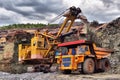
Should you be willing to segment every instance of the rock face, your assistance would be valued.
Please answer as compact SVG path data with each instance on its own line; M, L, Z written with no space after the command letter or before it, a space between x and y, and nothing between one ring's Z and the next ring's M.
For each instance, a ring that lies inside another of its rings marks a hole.
M97 43L98 46L106 48L113 49L114 51L114 52L111 56L110 58L112 70L111 72L114 73L120 73L120 17L118 18L107 24L108 25L96 31L94 35L93 34L92 38L95 43Z
M7 42L5 44L4 48L3 53L1 53L0 57L1 55L0 65L0 71L2 71L14 73L21 73L26 72L27 68L26 70L27 65L22 65L18 64L18 46L20 43L24 43L29 44L32 36L33 35L25 32L17 32L12 35L7 36L6 39L7 37Z
M7 43L5 47L4 48L4 52L3 57L4 59L8 59L12 58L14 51L14 43L10 42L12 43Z

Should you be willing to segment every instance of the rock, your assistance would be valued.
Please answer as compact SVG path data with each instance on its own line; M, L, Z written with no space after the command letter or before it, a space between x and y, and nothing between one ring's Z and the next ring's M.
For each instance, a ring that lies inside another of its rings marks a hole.
M16 74L12 74L8 73L0 72L0 79L3 80L120 80L120 78L119 74L101 74L103 73L99 74L101 73L97 74L85 75L79 74L77 75L73 73L74 74L66 75L58 73L46 73L46 74L39 72L34 73L30 73Z
M105 27L104 27L101 29L95 32L92 37L94 42L99 46L102 47L112 49L114 50L114 53L111 55L110 60L112 69L112 73L120 73L120 17L116 19L111 22Z

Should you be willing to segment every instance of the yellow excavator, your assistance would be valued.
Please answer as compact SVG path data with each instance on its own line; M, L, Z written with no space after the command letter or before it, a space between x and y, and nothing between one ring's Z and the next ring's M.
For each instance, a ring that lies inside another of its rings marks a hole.
M54 51L58 44L62 42L60 38L61 35L64 30L64 33L68 33L70 30L72 25L77 18L77 16L81 13L81 9L79 8L77 8L73 6L74 7L70 7L63 15L65 18L65 19L59 30L56 35L54 34L49 34L49 32L48 31L42 32L39 31L39 30L35 32L34 36L31 40L31 43L29 44L19 44L19 53L18 51L19 57L19 62L22 63L30 64L34 65L34 70L37 71L41 71L48 72L54 61L55 57Z

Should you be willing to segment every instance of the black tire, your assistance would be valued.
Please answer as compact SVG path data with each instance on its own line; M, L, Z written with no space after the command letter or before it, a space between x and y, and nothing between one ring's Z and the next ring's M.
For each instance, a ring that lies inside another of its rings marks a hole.
M66 70L62 71L63 73L64 74L71 74L71 70Z
M38 66L34 66L34 70L35 72L39 72L40 67Z
M43 73L47 73L50 72L50 71L48 67L45 67L43 71Z
M90 74L94 73L95 69L95 63L93 59L92 58L89 58L85 59L85 60L82 67L82 72L85 74Z
M106 72L110 70L111 68L111 66L109 60L106 58L102 59L101 60L101 70L102 72Z
M41 67L40 65L39 71L42 72L44 71L44 67Z

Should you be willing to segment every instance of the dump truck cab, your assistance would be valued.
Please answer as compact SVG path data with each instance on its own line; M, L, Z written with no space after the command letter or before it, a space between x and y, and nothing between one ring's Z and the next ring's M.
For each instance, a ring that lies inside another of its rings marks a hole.
M88 74L93 73L98 70L101 69L103 71L109 70L110 68L110 64L108 59L107 58L109 55L110 57L111 50L101 48L95 47L97 46L93 43L89 41L83 40L77 40L79 41L65 42L67 43L58 44L59 50L59 55L56 56L57 60L57 62L59 65L59 69L65 73L70 73L72 71L77 71L77 70L81 72L86 73Z

